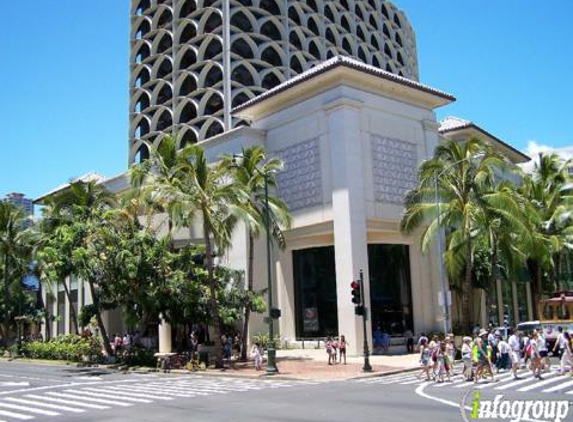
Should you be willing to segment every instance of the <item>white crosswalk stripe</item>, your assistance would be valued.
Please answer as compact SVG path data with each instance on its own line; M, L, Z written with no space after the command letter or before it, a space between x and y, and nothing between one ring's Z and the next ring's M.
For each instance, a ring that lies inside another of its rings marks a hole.
M34 419L34 416L18 413L4 410L0 410L0 416L5 417L13 418L19 420L27 420Z
M63 398L57 397L51 397L51 395L56 394L52 392L44 393L48 396L44 396L28 394L24 396L30 398L37 400L47 401L50 402L61 403L65 405L71 405L76 406L83 407L95 410L103 410L111 408L108 406L99 405L91 403L86 403L81 401L75 400L71 400Z
M84 409L76 408L68 406L54 404L48 403L44 403L37 401L29 400L20 398L8 397L4 399L6 401L39 407L44 407L46 408L75 413L82 413L86 411Z
M547 393L549 393L566 389L573 386L573 380L572 380L565 382L555 386L542 390L542 392Z
M555 383L557 381L563 381L560 377L550 376L548 376L532 384L525 387L520 388L516 391L524 392L529 391L551 384Z
M120 394L126 396L144 398L155 400L173 400L173 397L165 395L147 393L143 393L131 392L127 391L125 387L108 386L105 388L99 388L98 391L106 393L116 394Z
M6 422L25 421L47 416L54 417L61 416L66 413L78 414L96 410L102 411L120 407L125 408L135 405L151 404L157 401L167 401L185 398L197 398L206 396L223 395L234 393L248 393L265 389L288 388L297 385L317 385L317 382L295 382L252 380L225 378L210 378L197 376L192 378L182 377L167 379L160 379L156 378L123 383L103 383L99 385L80 385L73 389L69 385L64 388L47 391L22 392L20 396L0 396L0 422Z
M553 393L558 392L573 395L573 381L571 377L560 375L555 371L547 372L542 374L542 378L536 378L528 369L520 369L518 372L518 379L514 378L512 373L508 372L504 372L495 376L495 382L488 378L477 383L467 382L460 372L451 378L451 381L445 381L441 383L436 382L428 384L429 388L451 389L463 389L463 388L484 390L488 389L500 391L507 391ZM427 382L424 376L420 379L417 372L413 374L411 372L398 375L393 375L388 377L368 378L354 381L363 384L375 384L383 386L392 385L416 386Z
M59 416L60 413L48 410L28 406L24 406L10 403L0 402L0 407L19 411L29 412L46 416Z

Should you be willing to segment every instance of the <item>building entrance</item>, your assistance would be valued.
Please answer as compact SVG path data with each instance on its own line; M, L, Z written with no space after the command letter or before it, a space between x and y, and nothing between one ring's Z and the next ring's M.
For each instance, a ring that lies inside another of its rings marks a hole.
M297 338L313 338L334 335L338 334L337 300L334 246L329 246L293 251L293 268L295 288L296 332Z
M405 245L371 244L368 248L368 256L370 280L370 293L372 324L373 333L376 338L385 333L392 335L402 335L407 328L414 331L413 320L409 252L409 247Z

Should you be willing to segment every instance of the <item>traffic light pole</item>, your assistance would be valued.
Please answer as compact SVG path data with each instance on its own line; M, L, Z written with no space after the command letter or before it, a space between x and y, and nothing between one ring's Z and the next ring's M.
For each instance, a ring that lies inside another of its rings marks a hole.
M360 283L361 301L364 311L362 315L363 323L363 330L364 342L363 346L364 354L364 361L363 372L371 372L372 368L369 361L369 350L367 334L367 317L368 311L365 305L364 296L364 283L363 270L360 270Z

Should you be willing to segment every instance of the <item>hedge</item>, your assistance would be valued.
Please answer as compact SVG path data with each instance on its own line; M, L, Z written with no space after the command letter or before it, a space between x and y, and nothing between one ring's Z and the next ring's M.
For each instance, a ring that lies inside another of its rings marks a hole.
M65 360L77 362L97 359L101 354L101 346L98 341L92 338L87 338L74 335L68 335L64 336L59 336L51 341L41 342L36 341L23 343L20 348L20 352L23 356L35 359L60 360Z

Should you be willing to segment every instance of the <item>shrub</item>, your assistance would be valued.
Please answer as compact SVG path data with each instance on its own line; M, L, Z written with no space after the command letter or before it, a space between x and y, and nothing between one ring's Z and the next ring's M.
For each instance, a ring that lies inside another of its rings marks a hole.
M155 352L154 350L146 348L142 346L134 346L129 352L129 353L119 358L119 362L129 366L140 366L155 367L158 359L154 356Z
M23 356L35 359L60 360L66 360L75 362L86 361L91 361L95 359L99 359L101 352L101 346L97 340L93 338L87 338L74 335L59 336L49 341L43 342L34 341L21 344L21 353Z
M266 350L268 342L268 337L269 339L268 333L258 333L253 336L253 343L257 342L261 344L262 348ZM275 345L275 349L278 350L282 348L281 340L279 335L275 335L274 340Z

